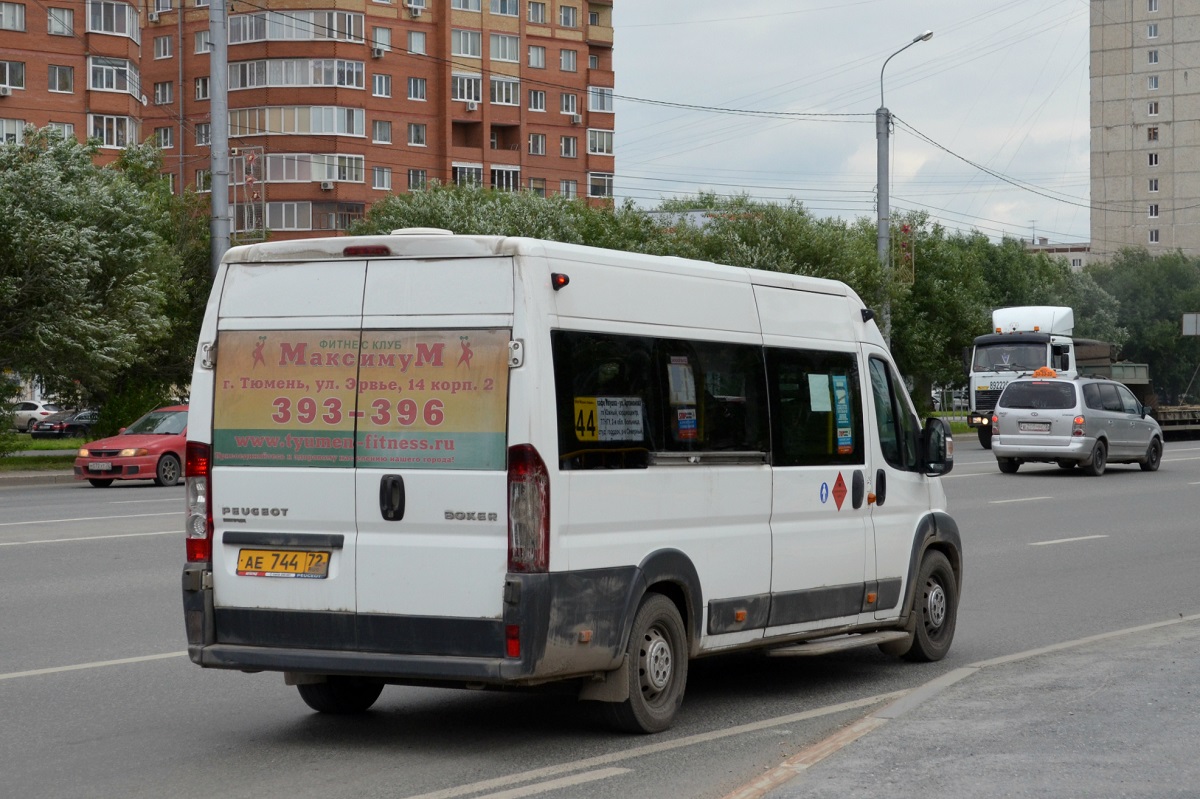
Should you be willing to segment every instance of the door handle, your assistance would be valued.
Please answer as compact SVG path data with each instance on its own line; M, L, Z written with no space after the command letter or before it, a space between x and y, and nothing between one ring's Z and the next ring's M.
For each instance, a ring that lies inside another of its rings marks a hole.
M390 521L398 521L403 519L405 508L405 490L403 478L399 475L383 475L380 481L379 497L381 514L384 519Z
M886 497L886 472L882 469L877 469L875 481L876 506L880 507L884 504Z
M852 477L852 507L857 510L862 506L865 495L865 479L861 470L855 470Z

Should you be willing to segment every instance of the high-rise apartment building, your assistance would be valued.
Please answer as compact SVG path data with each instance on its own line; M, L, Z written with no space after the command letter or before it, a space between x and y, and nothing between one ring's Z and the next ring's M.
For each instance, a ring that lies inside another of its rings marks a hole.
M422 188L435 180L598 199L611 198L614 163L612 0L228 0L228 96L234 229L250 235L266 229L275 237L321 236L344 228L384 195ZM212 85L208 0L0 0L0 141L19 141L25 125L57 127L68 135L99 139L102 160L111 160L130 142L152 140L163 149L166 173L178 191L184 185L209 188Z
M1183 0L1091 0L1091 252L1101 258L1125 247L1145 247L1152 253L1178 249L1191 254L1200 253L1200 69L1200 4Z

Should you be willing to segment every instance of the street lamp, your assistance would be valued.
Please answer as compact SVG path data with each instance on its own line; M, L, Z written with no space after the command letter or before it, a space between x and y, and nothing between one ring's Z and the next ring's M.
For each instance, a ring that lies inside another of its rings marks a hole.
M881 309L881 330L886 343L890 346L891 320L890 290L891 274L889 253L890 243L890 219L888 173L889 169L889 147L890 113L884 104L883 79L884 70L891 59L916 43L930 40L933 35L933 30L927 30L893 53L884 61L880 74L880 88L881 102L876 114L878 184L877 253L882 268L884 293Z

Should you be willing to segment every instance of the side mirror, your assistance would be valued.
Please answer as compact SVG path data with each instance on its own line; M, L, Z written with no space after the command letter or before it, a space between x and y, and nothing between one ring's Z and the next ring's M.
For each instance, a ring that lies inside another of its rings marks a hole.
M939 476L949 474L953 467L953 440L949 423L945 419L934 417L927 418L921 437L921 472L929 476Z

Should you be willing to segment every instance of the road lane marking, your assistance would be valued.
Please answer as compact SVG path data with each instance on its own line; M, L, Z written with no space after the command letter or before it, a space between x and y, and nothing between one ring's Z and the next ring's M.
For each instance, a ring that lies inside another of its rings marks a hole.
M82 537L5 542L0 542L0 546L12 546L87 541L135 537L141 537L167 535L182 535L182 530L135 533L118 534Z
M562 788L570 787L598 780L629 773L632 769L612 767L595 771L583 773L500 792L480 796L475 799L519 799Z
M185 498L181 497L175 497L171 498L149 499L111 501L106 504L112 504L116 505L125 504L139 504L157 502L172 502L174 503L185 504Z
M0 523L0 527L42 524L55 524L86 521L100 521L114 519L143 518L148 517L174 515L182 515L182 512L162 512L160 513L151 513L127 515L87 517L82 517L61 519L39 520Z
M1031 542L1029 546L1042 546L1090 540L1108 538L1106 534L1093 535L1060 539L1035 542Z
M406 799L447 799L561 775L608 766L614 763L714 741L735 736L880 704L897 699L906 694L906 689L773 718L734 727L636 747L621 751L477 782L419 795L406 797Z
M1004 504L1024 502L1043 500L1053 499L1053 497L1047 496L1039 496L1035 497L1030 497L1002 500L997 500L989 501L989 504Z
M6 673L0 674L0 681L25 677L37 676L113 666L156 661L187 656L187 651L160 654L78 664L66 666Z

